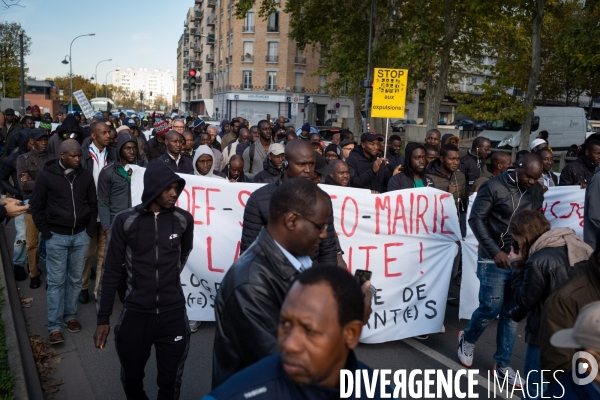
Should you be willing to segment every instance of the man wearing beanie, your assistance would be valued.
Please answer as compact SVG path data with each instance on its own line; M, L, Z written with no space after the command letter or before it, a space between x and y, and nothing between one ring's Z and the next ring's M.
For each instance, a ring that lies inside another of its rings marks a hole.
M192 250L194 223L192 214L174 205L185 187L185 180L181 178L162 162L151 162L144 175L144 187L141 204L120 213L115 217L109 235L97 303L97 326L93 341L96 347L103 348L107 342L114 299L123 271L126 271L128 292L121 315L115 326L115 347L121 363L121 381L127 399L148 399L143 387L145 365L154 344L158 367L158 399L178 399L180 395L181 380L190 342L190 334L186 312L186 303L181 284L180 275Z
M301 128L301 132L299 136L299 138L306 140L309 140L310 129L310 125L307 121L307 123L304 123Z
M76 140L65 140L60 147L60 158L56 161L47 163L37 178L31 201L31 210L34 222L46 241L47 258L46 262L48 285L47 296L49 343L54 344L63 342L62 329L64 324L71 333L79 332L82 328L76 318L77 310L77 300L82 284L82 275L86 254L97 223L97 197L93 174L81 167L82 149Z
M147 142L147 152L148 162L161 157L166 151L165 136L163 135L169 131L168 123L165 121L160 119L155 122L154 127L154 137Z
M55 155L47 151L49 141L47 131L40 129L32 129L30 133L32 142L32 147L30 151L21 155L17 159L17 176L24 202L31 200L37 179L47 162L56 159ZM30 284L30 288L35 289L40 287L40 273L38 269L38 253L39 231L34 222L31 209L25 214L26 236L26 244L28 259Z

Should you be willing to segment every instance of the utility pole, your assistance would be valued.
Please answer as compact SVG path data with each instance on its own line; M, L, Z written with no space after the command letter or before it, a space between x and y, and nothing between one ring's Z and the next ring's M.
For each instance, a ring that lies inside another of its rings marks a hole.
M23 38L24 34L23 30L19 30L20 46L20 59L21 69L20 73L21 93L21 115L25 115L25 100L24 96L25 92L24 73L24 49Z
M371 61L372 40L373 26L374 2L375 0L371 0L370 21L369 39L368 56L367 82L371 80L371 68L372 70ZM366 88L365 99L365 118L363 121L363 132L366 132L370 117L370 111L368 103L369 99L372 95L372 88Z

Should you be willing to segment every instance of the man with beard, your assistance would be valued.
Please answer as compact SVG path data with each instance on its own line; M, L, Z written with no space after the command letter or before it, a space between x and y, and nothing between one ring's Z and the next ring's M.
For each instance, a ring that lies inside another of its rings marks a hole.
M334 168L334 172L325 178L325 184L347 187L349 184L350 178L350 174L349 169L347 165L344 161L338 160L334 160L329 163L330 166Z
M401 172L393 176L388 183L387 191L417 188L424 187L432 187L433 183L430 178L426 176L425 171L426 167L425 158L425 150L424 146L418 143L412 142L406 145L405 152L405 161Z
M592 140L586 142L583 146L582 154L574 161L566 165L562 170L559 181L559 186L579 185L582 189L586 188L596 169L600 164L600 141Z
M193 167L192 162L189 157L182 156L182 151L184 143L184 137L175 130L170 130L164 135L165 137L166 152L158 160L164 163L176 173L193 174Z
M258 122L259 136L259 140L250 145L243 153L244 163L244 172L248 177L253 179L256 174L263 170L263 160L266 158L269 147L272 142L272 130L269 121L262 120Z
M284 154L285 148L282 144L274 143L269 146L268 154L263 163L263 167L264 169L254 176L253 181L255 183L270 183L278 180L282 171L282 165L284 161Z
M510 366L510 361L518 323L511 318L510 312L516 307L516 303L510 291L511 279L511 271L509 255L514 240L508 227L517 210L541 210L543 202L543 189L536 181L541 177L543 169L541 157L533 152L522 156L514 168L489 181L480 188L469 217L469 224L479 244L477 274L481 283L479 291L479 306L474 312L468 325L464 331L459 332L458 357L461 363L468 368L472 366L475 344L491 322L498 316L497 336L496 341L497 347L494 359L496 364L492 372L499 380L507 379L509 386L523 387L523 382Z

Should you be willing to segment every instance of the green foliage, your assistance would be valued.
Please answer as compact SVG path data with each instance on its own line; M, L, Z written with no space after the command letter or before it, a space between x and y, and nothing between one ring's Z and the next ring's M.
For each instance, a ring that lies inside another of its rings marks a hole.
M11 22L0 22L0 79L2 79L1 74L4 73L4 78L6 86L6 96L9 98L15 98L20 97L21 92L20 87L20 42L19 33L22 28L19 23ZM31 38L24 34L23 38L24 56L30 55ZM25 74L27 74L28 69L25 67Z
M0 318L0 400L8 400L14 398L14 387L15 379L8 363L7 350L5 338L4 322ZM0 307L2 307L3 299L1 288L0 289Z

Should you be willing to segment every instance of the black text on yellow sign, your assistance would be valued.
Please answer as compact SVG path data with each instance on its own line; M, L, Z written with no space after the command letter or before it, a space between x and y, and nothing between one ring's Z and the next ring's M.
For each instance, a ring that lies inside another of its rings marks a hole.
M386 118L403 118L405 114L406 93L407 87L408 70L404 69L393 69L375 68L374 73L373 90L373 94L371 112L371 117Z

